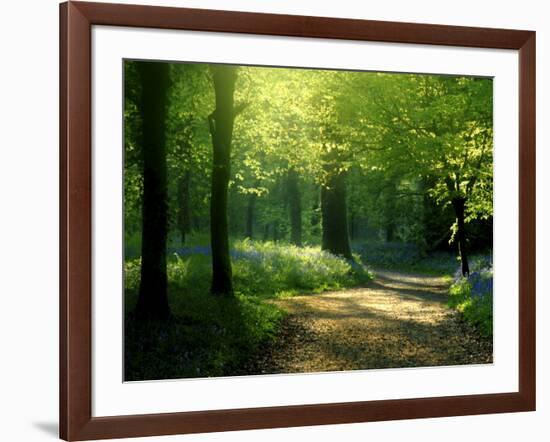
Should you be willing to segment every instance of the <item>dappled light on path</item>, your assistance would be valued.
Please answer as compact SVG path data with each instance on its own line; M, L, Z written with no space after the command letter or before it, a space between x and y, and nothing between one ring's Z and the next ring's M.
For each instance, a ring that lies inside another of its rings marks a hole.
M247 369L248 373L292 373L362 369L476 364L492 363L492 345L490 341L483 339L469 326L461 321L457 313L446 306L448 284L445 278L386 271L377 271L375 280L363 288L300 296L272 301L289 313L285 319L278 341L266 347Z

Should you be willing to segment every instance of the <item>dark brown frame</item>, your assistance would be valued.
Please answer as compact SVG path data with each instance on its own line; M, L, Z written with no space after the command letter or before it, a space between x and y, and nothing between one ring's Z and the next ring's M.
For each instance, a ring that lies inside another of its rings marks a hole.
M80 440L315 425L525 411L535 410L536 401L535 376L535 32L524 31L313 17L81 2L68 2L60 5L60 438L67 440ZM91 341L91 25L106 25L272 35L508 49L519 51L519 328L519 391L507 393L307 405L105 417L92 417Z

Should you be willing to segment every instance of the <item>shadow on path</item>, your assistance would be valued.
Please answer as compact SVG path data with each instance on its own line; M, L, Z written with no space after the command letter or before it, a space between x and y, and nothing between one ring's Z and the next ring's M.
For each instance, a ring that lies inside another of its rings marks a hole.
M477 364L492 363L492 342L483 338L469 325L461 321L457 313L446 306L447 281L440 277L401 273L393 271L376 271L376 279L366 287L320 294L299 296L273 301L289 313L283 321L278 340L262 349L242 374L275 373L291 373L408 367Z

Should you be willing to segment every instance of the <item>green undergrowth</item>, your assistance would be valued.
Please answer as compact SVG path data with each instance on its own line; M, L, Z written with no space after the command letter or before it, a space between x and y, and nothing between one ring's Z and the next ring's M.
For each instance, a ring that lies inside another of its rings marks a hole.
M456 309L461 312L465 320L475 326L484 337L491 337L493 328L492 295L488 295L480 298L475 298L470 295L470 287L466 279L452 285L450 289L449 300L449 306Z
M374 277L361 263L359 256L352 262L323 251L318 247L298 247L293 245L268 242L259 242L247 240L234 242L233 272L235 288L240 293L267 298L271 297L288 296L300 293L317 293L329 290L336 290L365 284Z
M458 275L449 290L449 306L458 310L466 321L474 326L479 331L482 336L490 338L493 333L493 278L492 265L485 260L478 259L473 261L472 270L468 278Z
M172 316L168 321L141 323L130 314L126 318L125 372L127 381L161 379L220 376L232 375L261 344L274 338L278 324L283 315L282 311L275 306L250 297L239 295L232 299L201 294L196 291L182 292L176 287L170 286L170 301Z
M143 323L135 320L132 313L136 304L140 273L140 258L128 259L125 266L126 311L125 336L125 379L129 381L142 380L235 375L261 345L274 339L284 312L268 300L274 298L341 289L365 284L372 279L372 274L363 265L347 261L313 247L298 247L286 244L245 240L234 242L231 253L235 296L231 298L210 295L209 291L211 276L211 258L209 249L199 246L173 253L168 258L169 302L172 316L168 321Z

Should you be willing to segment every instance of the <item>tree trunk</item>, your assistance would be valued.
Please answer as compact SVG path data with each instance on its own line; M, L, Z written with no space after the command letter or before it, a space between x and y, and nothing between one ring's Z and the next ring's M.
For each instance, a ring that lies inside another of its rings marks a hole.
M331 177L326 185L321 188L322 235L322 249L343 257L347 259L352 259L348 228L347 213L346 188L346 173L340 173Z
M183 176L179 179L178 184L178 226L181 236L181 243L182 247L185 246L186 236L191 230L190 201L190 181L191 173L190 171L186 171Z
M351 212L350 216L349 227L350 233L350 237L351 241L355 240L357 236L356 227L356 216L354 212Z
M312 236L313 235L317 236L321 234L320 221L321 223L320 210L320 197L321 193L320 189L316 187L316 196L313 204L311 207L311 212L310 223Z
M256 193L251 193L248 197L248 201L246 215L245 237L253 240L254 220L254 216L256 197Z
M236 68L231 66L212 66L216 105L214 112L209 117L209 122L213 148L212 183L210 214L211 239L212 255L212 278L211 293L220 295L233 296L232 271L229 249L227 204L228 204L228 186L230 175L230 159L232 135L235 115L234 102L234 91L237 75Z
M289 205L290 229L291 227L290 238L291 243L297 246L302 246L302 215L301 196L299 184L299 180L297 172L293 168L288 171L287 180L287 194Z
M384 197L384 202L383 207L384 211L385 237L386 242L390 243L394 241L395 237L396 227L395 218L396 212L395 208L396 204L396 183L395 178L390 178L387 182L387 190L383 193Z
M269 237L270 225L269 223L266 223L264 227L263 240L264 242L268 241Z
M388 220L386 226L386 242L389 242L387 243L393 242L393 241L395 237L395 224L391 221Z
M457 242L458 244L461 262L461 271L463 276L469 276L470 271L468 262L466 240L465 224L464 220L465 206L466 199L458 197L452 200L452 204L455 211L457 222Z
M278 242L279 238L279 223L278 221L274 221L273 224L273 240L274 242Z
M167 95L169 84L169 66L164 63L139 62L138 66L142 84L142 93L140 107L142 122L143 148L143 196L142 213L143 217L142 232L142 251L141 276L136 313L138 317L149 319L166 319L170 314L167 292L166 255L167 227L166 142L165 134L166 124Z

